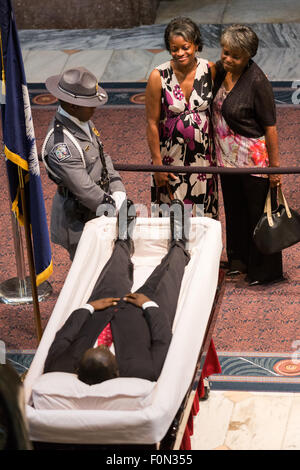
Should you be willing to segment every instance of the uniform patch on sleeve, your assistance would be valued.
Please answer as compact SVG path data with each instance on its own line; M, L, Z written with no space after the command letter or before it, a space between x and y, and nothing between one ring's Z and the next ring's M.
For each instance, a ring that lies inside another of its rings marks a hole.
M71 157L71 153L66 143L59 143L54 146L51 151L51 155L59 162L61 162Z

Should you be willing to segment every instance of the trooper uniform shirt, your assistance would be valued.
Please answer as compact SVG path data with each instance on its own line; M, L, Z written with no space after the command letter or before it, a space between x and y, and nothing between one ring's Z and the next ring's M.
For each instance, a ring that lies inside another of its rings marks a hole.
M86 124L86 132L73 121L61 113L57 112L51 124L42 149L42 158L49 176L58 186L52 206L50 230L52 242L63 246L70 252L74 251L78 243L85 223L96 216L97 208L104 203L110 203L114 205L118 197L125 198L125 189L119 174L114 168L110 155L104 153L98 132L91 121Z

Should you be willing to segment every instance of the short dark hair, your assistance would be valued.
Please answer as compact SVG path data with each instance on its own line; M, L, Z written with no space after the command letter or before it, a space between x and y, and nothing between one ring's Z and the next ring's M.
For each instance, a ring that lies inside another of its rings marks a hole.
M222 33L220 42L222 47L225 46L232 50L241 50L247 54L251 57L255 56L258 48L259 40L256 34L249 26L237 24L235 24L226 28Z
M191 19L187 17L177 17L172 19L165 29L164 38L166 48L170 53L170 37L174 35L181 36L187 41L192 43L198 46L199 53L203 49L203 44L200 30L198 26Z
M78 379L85 383L89 385L95 384L118 377L119 375L117 364L115 357L109 350L106 346L100 346L96 348L91 348L86 351L83 355L79 363L79 366L77 371Z

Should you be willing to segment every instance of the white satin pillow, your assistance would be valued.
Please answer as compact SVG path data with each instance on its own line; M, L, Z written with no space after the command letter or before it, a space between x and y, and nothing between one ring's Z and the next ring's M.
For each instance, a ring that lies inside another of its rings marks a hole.
M32 389L32 398L34 407L38 409L75 409L96 410L100 409L105 410L135 410L143 408L151 403L151 393L155 386L156 382L151 382L145 379L121 377L90 386L79 380L75 374L59 372L51 372L42 375L36 380Z

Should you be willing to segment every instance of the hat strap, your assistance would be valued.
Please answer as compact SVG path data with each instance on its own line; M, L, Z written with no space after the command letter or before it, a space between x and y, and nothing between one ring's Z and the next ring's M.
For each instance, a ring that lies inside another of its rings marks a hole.
M94 95L89 96L85 95L81 95L72 93L64 89L58 83L58 88L63 92L71 96L76 99L76 98L83 99L93 99L97 97L98 97L100 101L105 98L105 94L101 93L98 93L98 92Z

